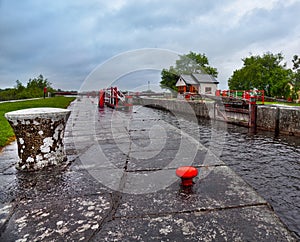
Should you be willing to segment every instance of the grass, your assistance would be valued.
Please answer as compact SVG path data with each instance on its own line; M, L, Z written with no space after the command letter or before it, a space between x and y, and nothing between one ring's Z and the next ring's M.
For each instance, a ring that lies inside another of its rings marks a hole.
M41 99L24 101L10 102L0 103L0 150L6 145L15 139L14 133L13 130L6 119L4 115L6 113L12 111L29 108L44 107L64 108L68 107L71 102L76 98L73 97L55 97L51 98Z
M269 105L278 104L282 105L295 106L300 106L300 103L296 103L282 102L264 102L265 105ZM258 101L257 104L262 104L262 102L260 101Z

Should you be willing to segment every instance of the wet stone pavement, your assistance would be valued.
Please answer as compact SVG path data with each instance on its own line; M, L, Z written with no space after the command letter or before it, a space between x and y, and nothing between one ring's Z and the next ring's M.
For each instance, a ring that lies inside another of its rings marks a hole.
M58 167L52 167L36 172L20 172L15 169L17 158L16 142L8 146L0 153L0 241L296 241L295 237L287 230L265 200L261 197L228 167L211 151L181 130L165 122L156 114L149 109L135 106L133 112L125 113L109 109L97 110L96 99L80 98L69 107L72 111L65 133L65 145L68 161ZM191 164L199 169L199 174L192 188L182 188L174 172L178 166Z

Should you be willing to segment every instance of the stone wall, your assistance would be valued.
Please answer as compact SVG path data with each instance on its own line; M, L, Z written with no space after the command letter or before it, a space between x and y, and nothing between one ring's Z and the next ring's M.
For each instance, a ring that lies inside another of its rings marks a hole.
M207 103L196 101L191 101L171 99L166 99L144 98L134 98L134 104L152 107L155 108L164 109L174 113L175 112L179 113L186 114L194 115L200 118L212 119L224 121L229 121L227 122L245 126L249 125L248 124L249 118L249 114L244 112L225 111L225 107L223 106L217 105L213 102L205 102Z
M135 98L134 100L134 104L135 104L152 107L155 108L164 109L169 111L173 113L177 113L195 115L198 117L207 118L212 118L214 114L214 103L204 103L191 101L172 99L166 99L146 98Z
M257 107L257 120L256 124L258 128L265 130L271 131L275 131L277 126L278 129L278 125L277 125L279 120L278 113L279 107L266 106L262 106L262 105Z
M300 135L300 109L292 109L282 108L284 109L280 109L279 122L279 131L283 133L287 133L291 135Z
M223 107L218 107L222 110L219 113L214 102L206 103L192 101L169 99L141 98L134 98L134 104L169 110L170 112L185 113L195 115L198 117L212 119L225 120L224 113L226 116L227 122L247 126L249 125L249 115L247 112L243 113L231 112L225 112ZM279 106L263 105L257 105L257 117L256 124L258 129L272 131L279 135L279 133L300 136L300 108L298 107Z
M300 136L300 108L296 107L280 106L258 106L257 111L257 128L271 131L275 131L278 135L278 133Z

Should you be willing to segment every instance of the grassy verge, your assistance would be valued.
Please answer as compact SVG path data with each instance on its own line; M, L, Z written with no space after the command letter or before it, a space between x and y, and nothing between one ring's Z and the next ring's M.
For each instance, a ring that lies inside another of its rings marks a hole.
M264 102L265 105L269 105L278 104L282 105L295 106L300 106L300 103L296 103L282 102ZM262 102L260 101L258 101L257 104L262 104Z
M44 107L66 108L75 98L71 97L55 97L51 98L34 100L23 101L13 102L0 103L0 149L13 140L14 140L14 133L11 127L8 122L4 116L5 113L12 111L29 108Z

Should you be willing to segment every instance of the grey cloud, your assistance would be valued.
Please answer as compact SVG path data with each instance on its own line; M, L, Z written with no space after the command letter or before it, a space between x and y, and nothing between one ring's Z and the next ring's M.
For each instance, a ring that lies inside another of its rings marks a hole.
M295 23L295 19L291 18L291 16L296 16L297 12L300 8L300 3L297 7L293 6L288 8L277 7L277 8L270 11L258 9L247 16L242 20L239 26L240 31L239 35L245 38L249 39L249 41L262 41L267 40L274 41L285 36L289 35L294 34L294 29L297 27Z
M181 1L177 0L167 1L154 0L150 1L129 0L119 7L114 6L115 1L82 1L78 0L70 1L0 1L0 88L14 85L16 78L26 82L29 77L34 77L40 70L58 88L79 88L82 82L96 66L111 57L125 51L148 47L168 48L177 52L186 53L190 50L206 54L213 65L218 68L223 85L230 74L228 66L224 67L224 59L232 63L231 72L245 55L235 59L237 54L252 48L253 44L260 46L268 51L268 43L274 43L289 38L295 42L300 26L297 20L300 7L298 2L286 7L279 0L271 10L259 9L254 9L242 17L237 24L232 24L234 20L234 14L238 14L239 8L225 13L225 9L234 1L203 1L195 0Z

